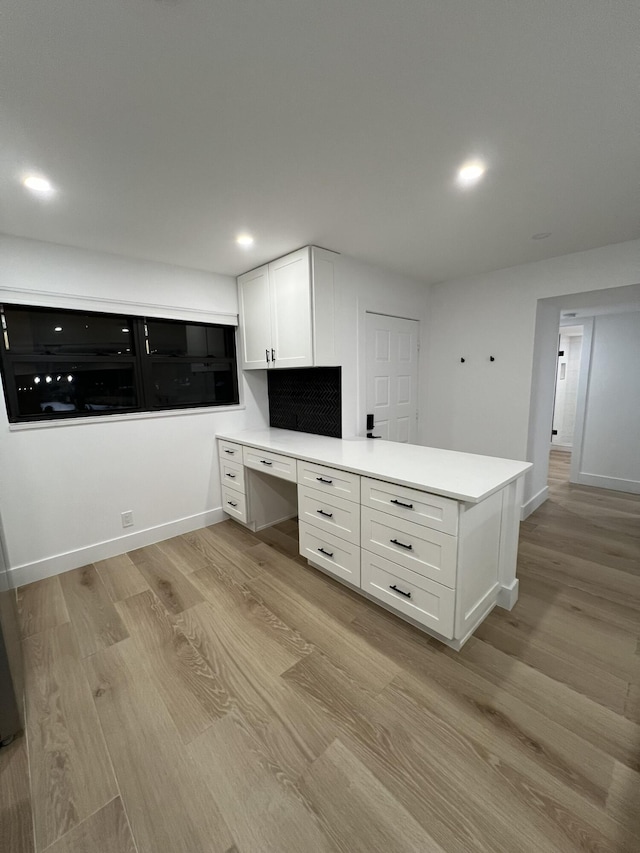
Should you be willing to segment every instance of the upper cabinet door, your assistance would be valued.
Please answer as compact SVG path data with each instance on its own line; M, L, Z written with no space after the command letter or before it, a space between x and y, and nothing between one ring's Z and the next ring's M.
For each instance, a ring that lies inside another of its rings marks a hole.
M269 288L269 269L267 264L257 269L241 275L238 279L238 288L241 334L241 357L243 369L264 369L270 366L267 359L271 359L272 336L271 331L271 312Z
M273 358L272 368L284 368L308 366L313 365L310 251L307 247L269 264L269 273L271 308L271 319Z

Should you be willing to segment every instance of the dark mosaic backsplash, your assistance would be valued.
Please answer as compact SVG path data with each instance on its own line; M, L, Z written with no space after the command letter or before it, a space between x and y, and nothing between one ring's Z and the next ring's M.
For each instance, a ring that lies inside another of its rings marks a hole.
M283 370L273 370L268 372L268 386L270 427L287 429L341 438L341 367L322 367L320 368L302 368Z

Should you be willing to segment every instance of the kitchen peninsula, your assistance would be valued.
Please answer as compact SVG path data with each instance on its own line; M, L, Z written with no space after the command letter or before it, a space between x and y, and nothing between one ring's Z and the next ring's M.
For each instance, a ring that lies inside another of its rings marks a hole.
M312 566L325 572L457 650L496 605L511 609L517 600L516 562L523 476L532 467L530 463L399 443L361 439L339 439L279 429L266 429L217 435L222 491L222 507L226 514L255 531L297 515L299 520L299 550Z

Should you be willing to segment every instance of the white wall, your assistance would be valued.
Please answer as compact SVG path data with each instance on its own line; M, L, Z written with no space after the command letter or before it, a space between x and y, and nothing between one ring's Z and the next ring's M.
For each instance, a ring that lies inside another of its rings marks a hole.
M336 261L336 281L338 289L336 333L338 337L338 350L342 371L342 421L343 437L365 436L366 429L366 312L372 312L418 320L420 324L421 349L419 371L419 384L422 389L426 381L425 344L427 321L428 288L424 283L365 263L342 254ZM424 399L424 394L419 393L420 402Z
M528 445L532 384L536 372L549 376L553 388L560 304L538 304L539 300L594 290L628 286L640 283L640 239L434 286L429 293L429 309L426 410L422 423L422 442L434 446L517 459L533 459L532 442L535 436L548 455L553 393L543 393L533 406L546 407L541 428L532 429ZM537 324L549 338L548 347L540 349L541 357L534 364L534 344ZM525 500L529 501L540 487L529 477ZM489 362L489 355L495 355L496 362ZM460 364L460 356L467 358L465 364ZM550 316L541 318L541 310Z
M589 485L640 493L640 311L630 313L602 315L594 317L582 437L581 458L576 462L579 472L578 481Z
M219 479L214 440L215 432L265 426L267 409L266 376L256 372L241 381L242 406L223 411L209 409L148 416L112 416L93 422L75 420L44 427L10 428L3 403L0 407L0 516L4 524L6 550L14 582L22 583L174 535L222 518ZM228 320L238 313L234 278L2 236L0 240L0 300L105 310L127 310L136 314ZM135 525L125 538L121 523L120 512L133 510Z

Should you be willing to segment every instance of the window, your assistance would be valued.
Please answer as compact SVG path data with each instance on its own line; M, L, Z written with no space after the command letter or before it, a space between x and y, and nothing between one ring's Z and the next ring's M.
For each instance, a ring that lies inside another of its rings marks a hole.
M1 305L3 341L0 350L7 410L12 422L87 416L101 414L237 404L239 400L235 346L235 329L228 326L13 305Z

